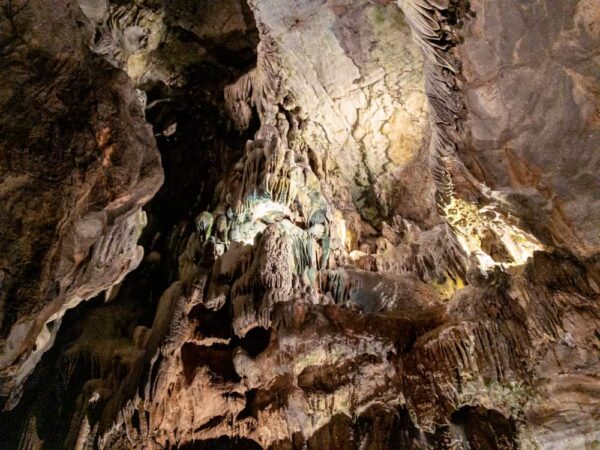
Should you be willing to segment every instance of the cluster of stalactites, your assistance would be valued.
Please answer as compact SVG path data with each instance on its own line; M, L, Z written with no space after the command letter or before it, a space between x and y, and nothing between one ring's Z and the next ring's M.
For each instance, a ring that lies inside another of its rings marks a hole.
M452 63L445 57L444 53L449 47L446 36L449 30L443 26L444 17L444 13L448 8L448 0L397 0L398 6L403 10L405 18L411 29L415 40L425 54L426 58L440 67L454 72L456 71Z
M241 77L234 83L224 88L225 106L237 129L244 132L249 126L255 110L262 126L275 124L279 106L283 101L284 93L281 84L280 65L277 60L277 53L272 49L273 45L262 39L257 48L257 67Z
M253 243L254 237L265 229L267 225L287 218L305 229L313 227L328 229L327 225L329 213L327 204L321 193L320 184L309 163L309 159L305 151L298 147L292 149L288 144L288 135L292 121L292 132L298 126L296 121L292 116L289 121L284 112L278 112L275 125L263 125L256 134L255 139L247 142L244 154L240 161L236 164L221 191L220 202L213 212L204 211L196 218L196 226L203 240L208 240L212 235L219 241L226 244L233 241ZM314 234L320 230L313 229Z
M256 326L269 328L272 308L276 303L298 299L308 300L312 303L320 303L319 284L319 268L323 265L334 264L327 253L328 245L323 244L330 238L325 236L315 236L286 220L271 224L257 237L255 245L232 242L226 252L218 258L215 264L205 304L213 309L222 307L229 297L231 302L233 317L233 329L237 335L242 336Z
M238 129L243 130L248 127L255 109L262 124L252 140L247 142L244 153L221 188L219 205L211 212L205 211L199 214L196 220L199 242L214 243L216 260L204 304L216 310L227 304L231 305L233 330L240 337L256 326L269 327L272 308L276 303L298 299L313 302L330 301L319 294L319 271L336 265L344 245L342 236L338 236L339 220L332 212L322 193L319 180L311 168L306 149L296 141L299 126L298 118L281 108L274 67L265 48L259 50L259 66L225 89L225 98L228 110Z
M467 274L466 256L452 233L448 232L445 225L440 225L428 230L422 230L416 225L410 221L397 216L394 220L393 226L385 226L391 230L378 239L378 249L376 257L376 267L379 272L401 275L414 274L425 283L432 284L443 284L449 281L455 284L462 283Z
M321 193L319 182L312 170L306 156L288 146L289 122L282 112L277 117L277 126L268 125L261 127L254 141L248 142L245 153L229 180L227 189L222 192L221 203L213 213L202 212L195 221L201 240L212 240L223 246L223 252L216 261L206 300L207 305L220 307L230 300L233 314L232 324L235 333L241 337L254 327L269 327L272 308L276 303L298 299L313 303L330 302L332 296L326 297L319 293L319 271L336 265L344 245L342 236L337 230L341 228Z
M431 160L433 176L436 186L439 210L443 213L443 207L454 195L454 187L451 173L448 167L448 159L456 159L453 131L458 128L459 114L462 108L461 100L456 94L456 81L454 77L456 70L451 61L449 52L450 44L450 30L446 23L445 15L448 7L446 0L397 0L399 7L403 10L405 18L411 29L413 37L422 50L425 57L424 77L425 88L430 106L430 120L432 124L431 153Z

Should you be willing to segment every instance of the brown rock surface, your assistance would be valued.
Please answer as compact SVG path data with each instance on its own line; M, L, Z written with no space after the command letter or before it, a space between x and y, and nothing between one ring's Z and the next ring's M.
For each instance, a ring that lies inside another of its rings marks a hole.
M68 7L41 28L32 26L42 6L25 14L19 29L28 40L8 41L8 58L14 65L5 90L24 85L23 101L2 106L3 138L11 148L28 147L18 168L12 163L16 150L4 151L8 176L2 181L11 214L2 236L7 238L3 323L17 327L11 342L32 348L17 320L35 319L41 326L58 310L65 314L61 328L31 357L10 362L3 395L11 395L0 421L0 441L6 448L335 450L340 449L590 449L600 445L600 267L598 249L597 119L599 8L589 0L550 2L419 0L375 1L324 0L124 1L80 0L82 13ZM148 225L138 242L147 252L139 268L120 281L139 261L132 219L161 183L155 143L144 118L152 125L166 175L164 186L147 206ZM23 53L33 45L64 63L43 76L28 78L38 59ZM56 42L38 37L51 23L57 27ZM112 286L111 291L65 313L65 309ZM77 161L46 149L72 148ZM96 217L109 217L117 205L118 217L97 227ZM58 280L55 298L47 296L50 281Z
M16 400L22 383L54 338L65 310L111 287L139 264L143 250L136 245L144 220L141 208L154 194L163 182L160 160L150 129L144 121L141 106L127 77L87 51L82 15L75 4L66 1L42 2L31 1L6 1L2 9L2 67L0 106L1 147L0 184L2 238L0 242L2 289L0 293L1 347L0 360L1 394Z
M598 143L600 139L598 76L600 69L600 9L594 1L552 2L518 4L510 1L478 1L470 2L475 17L466 23L463 42L458 51L465 83L461 87L467 112L466 125L469 135L465 148L465 161L486 184L513 205L514 209L551 244L566 247L586 258L600 251L599 220L600 156Z

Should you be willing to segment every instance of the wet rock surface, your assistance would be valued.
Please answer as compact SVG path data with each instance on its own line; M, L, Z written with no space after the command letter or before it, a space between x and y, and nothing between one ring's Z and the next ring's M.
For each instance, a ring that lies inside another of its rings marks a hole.
M375 1L90 1L36 3L6 4L7 37L1 55L9 63L2 106L2 196L8 200L2 237L3 378L0 438L3 448L28 449L473 449L594 448L600 441L600 272L595 205L599 191L594 175L597 164L598 8L590 1L548 3L424 0ZM33 24L53 6L64 7L42 27ZM51 71L39 58L61 61ZM39 37L54 28L56 39Z

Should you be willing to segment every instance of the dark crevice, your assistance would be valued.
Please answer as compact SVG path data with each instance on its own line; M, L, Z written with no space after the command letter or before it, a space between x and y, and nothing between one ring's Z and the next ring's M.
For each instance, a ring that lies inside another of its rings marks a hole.
M461 427L470 448L474 450L515 450L519 448L517 434L517 429L514 420L507 418L499 412L494 410L488 409L478 406L464 406L452 414L452 422Z
M251 357L255 357L264 351L268 346L270 342L271 336L271 329L267 329L260 327L255 327L246 333L244 337L240 339L239 345L245 350L246 350Z
M205 346L197 345L193 343L185 343L181 350L181 355L185 378L188 384L192 382L195 376L197 370L203 367L207 367L213 376L222 381L240 382L240 378L235 370L233 363L233 351L230 346L218 344L213 345L209 347Z
M222 436L216 439L199 440L179 446L171 447L171 450L262 450L262 447L254 441L246 438Z
M280 409L286 407L288 403L288 399L293 387L293 377L289 374L278 376L268 389L251 389L246 394L246 406L235 419L239 421L249 417L259 419L259 411Z

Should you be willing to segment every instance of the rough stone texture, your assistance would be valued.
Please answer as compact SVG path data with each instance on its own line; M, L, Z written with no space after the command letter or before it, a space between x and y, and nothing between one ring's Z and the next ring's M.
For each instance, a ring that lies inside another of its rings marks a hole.
M2 239L0 243L0 319L1 323L0 346L1 394L17 400L22 383L54 338L64 311L114 285L141 262L142 250L136 244L144 219L141 206L151 198L163 182L160 160L150 129L144 121L141 106L127 77L87 51L82 16L75 5L67 1L41 2L31 1L5 2L1 13L2 33L1 55L3 68L0 97L1 159L0 187Z
M80 3L96 34L90 48L131 77L143 98L167 169L166 185L148 207L150 224L140 243L148 250L141 267L113 289L108 306L99 298L68 313L55 345L38 366L26 388L21 402L0 421L6 448L203 449L474 449L595 448L600 441L600 282L594 211L580 211L581 205L592 205L599 192L594 180L577 184L569 161L578 159L582 171L594 174L595 154L592 92L598 87L596 7L585 1L554 5L537 3L427 0L371 1L250 0L248 9L240 2L176 1L109 2L86 0ZM579 157L561 150L562 142L577 142ZM535 82L544 66L547 83ZM56 417L46 414L58 403Z
M427 105L422 82L422 56L413 42L400 10L389 2L369 2L329 1L307 2L266 0L253 2L256 20L266 40L273 41L272 50L276 55L285 87L289 90L286 107L295 111L302 122L301 133L303 142L321 158L324 182L330 178L337 181L331 183L332 197L342 209L357 207L362 217L376 225L380 225L381 219L398 214L430 225L434 220L431 216L433 199L427 166L426 140L427 136ZM417 198L429 203L429 208L414 204L411 199Z
M592 256L600 250L599 222L600 154L597 147L600 137L598 74L600 70L600 9L595 1L543 2L482 1L471 1L474 18L466 23L463 42L458 49L464 81L461 87L467 111L465 126L470 135L465 147L465 161L478 177L513 205L514 210L525 219L549 243L566 247L584 257Z

